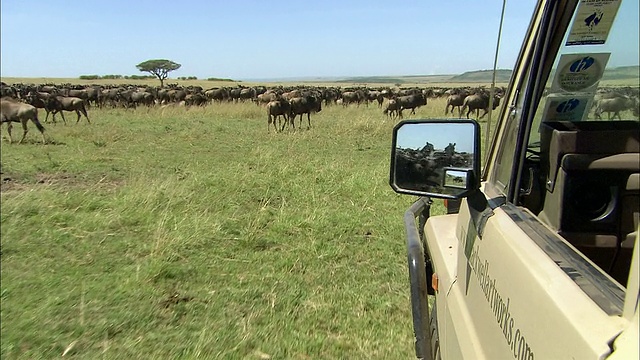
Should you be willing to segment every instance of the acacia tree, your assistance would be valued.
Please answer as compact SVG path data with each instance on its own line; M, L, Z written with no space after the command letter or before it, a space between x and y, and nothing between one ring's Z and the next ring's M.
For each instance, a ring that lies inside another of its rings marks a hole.
M152 60L148 60L141 63L135 66L142 72L147 72L156 76L160 81L162 88L164 80L168 77L168 72L176 70L180 68L181 64L176 63L172 61L164 59L156 59Z

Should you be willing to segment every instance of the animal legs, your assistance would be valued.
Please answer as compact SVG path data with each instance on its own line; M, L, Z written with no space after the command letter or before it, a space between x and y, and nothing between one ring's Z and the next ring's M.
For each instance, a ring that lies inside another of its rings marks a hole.
M11 130L12 130L12 124L9 120L7 123L7 130L9 137L9 141L11 145L13 142Z
M86 109L83 104L83 106L80 110L87 120L89 124L90 124L90 123ZM78 120L79 122L80 117L80 113L78 113L79 118Z
M23 129L23 135L20 141L19 140L19 144L22 144L24 140L25 139L28 132L27 123L27 121L25 120L21 120L21 124Z
M54 112L53 114L54 118L56 113L60 113L61 117L62 116L64 124L66 125L66 120L64 116L64 112L62 111L57 111L59 112Z

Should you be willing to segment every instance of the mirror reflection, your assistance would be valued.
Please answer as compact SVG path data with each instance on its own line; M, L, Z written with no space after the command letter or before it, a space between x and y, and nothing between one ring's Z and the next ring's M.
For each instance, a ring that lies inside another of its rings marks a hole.
M473 176L475 162L476 130L475 124L467 122L426 122L424 123L407 123L400 126L395 134L394 163L394 184L398 189L422 192L431 195L460 196L474 185Z
M468 178L467 179L468 171L462 171L450 169L445 169L444 178L444 187L453 187L457 188L466 189L467 188Z

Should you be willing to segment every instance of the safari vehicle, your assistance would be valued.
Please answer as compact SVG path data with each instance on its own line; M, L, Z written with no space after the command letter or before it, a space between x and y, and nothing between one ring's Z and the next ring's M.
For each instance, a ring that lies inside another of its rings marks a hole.
M609 89L602 85L603 74L629 59L638 65L638 0L541 1L537 4L493 130L473 120L417 120L400 122L394 129L391 156L390 183L395 192L420 196L405 214L413 321L417 358L470 359L639 359L639 307L640 127L637 102L638 84ZM429 216L434 197L460 205L457 213ZM613 97L634 105L618 108L619 117L600 119L612 107L605 107ZM486 145L485 165L481 167L481 130L495 133Z

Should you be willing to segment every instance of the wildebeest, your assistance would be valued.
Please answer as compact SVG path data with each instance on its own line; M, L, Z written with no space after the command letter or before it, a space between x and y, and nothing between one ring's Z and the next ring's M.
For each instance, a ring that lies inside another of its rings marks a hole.
M346 106L349 104L354 103L361 104L359 103L365 99L361 96L360 92L351 91L347 91L342 93L341 97L342 101L342 105Z
M398 101L395 99L390 99L385 108L383 111L383 113L393 120L394 119L399 116L400 105Z
M322 102L320 98L310 95L306 95L308 96L297 97L290 100L291 108L290 113L291 115L290 119L293 126L294 122L297 115L300 115L300 127L302 123L302 115L307 113L308 123L308 130L310 127L310 113L314 112L316 113L321 111L321 104Z
M229 93L227 89L223 88L213 88L215 89L210 89L205 91L204 93L206 97L213 101L217 101L221 102L229 99Z
M47 102L47 98L48 99L53 96L47 93L43 93L34 91L31 91L25 96L24 100L29 104L39 109L44 109L46 113L45 122L46 124L49 115L52 111L54 113L58 110L51 108L51 104ZM55 117L53 120L55 124Z
M15 89L11 86L3 82L0 82L0 97L6 97L4 96L12 97L16 97L17 93Z
M596 101L595 116L598 119L602 119L601 116L603 112L607 112L608 118L610 121L612 118L611 114L613 113L613 119L617 117L622 121L620 111L631 110L633 111L631 112L638 113L636 101L633 99L626 96L616 96L611 98L601 98Z
M135 108L136 106L141 105L152 106L155 100L153 95L149 92L145 91L133 91L128 95L131 106Z
M23 142L28 132L27 123L30 119L33 122L42 135L43 144L47 144L44 133L46 131L37 118L37 110L34 106L16 101L10 98L3 97L0 101L0 123L7 123L7 128L10 143L13 143L11 131L12 129L12 122L20 122L23 128L23 135L19 143Z
M382 106L384 99L380 91L376 90L371 90L373 91L369 91L366 95L367 99L367 105L369 101L377 101L379 107L383 107Z
M239 94L239 99L242 101L246 100L250 100L256 97L256 89L254 88L242 88Z
M489 104L490 96L488 92L480 92L475 94L467 96L464 100L461 112L467 111L466 116L468 119L471 112L476 111L476 116L478 116L480 110L483 110L483 114L477 118L478 120L483 118L488 113L489 109ZM494 111L499 105L500 101L500 97L494 94L493 109Z
M85 106L85 103L82 99L74 97L53 96L46 100L48 108L52 109L53 116L55 119L55 114L59 112L62 117L64 122L66 123L63 111L75 111L78 117L76 124L80 121L82 113L84 115L90 125L90 120L89 120Z
M258 95L257 94L256 101L257 105L268 104L269 102L277 100L280 96L278 94L272 91L269 91L262 94Z
M419 107L427 104L427 100L425 96L421 94L415 94L403 96L398 97L397 100L399 104L400 108L399 107L398 114L401 119L403 117L402 112L405 109L411 109L411 114L415 114L415 109Z
M188 106L192 105L203 106L207 105L208 99L203 93L195 92L197 93L187 94L187 95L184 100L186 105Z
M284 129L285 125L289 123L289 115L291 111L291 107L289 102L284 99L279 100L274 100L269 102L266 107L268 116L268 133L270 129L270 125L273 123L275 131L278 132L278 126L277 121L281 115L284 120L281 127L281 131L285 130Z
M464 94L452 94L447 97L447 102L445 110L445 116L449 111L449 107L451 107L451 112L453 115L454 111L454 108L458 107L459 117L462 117L462 113L461 108L463 106L466 95Z

